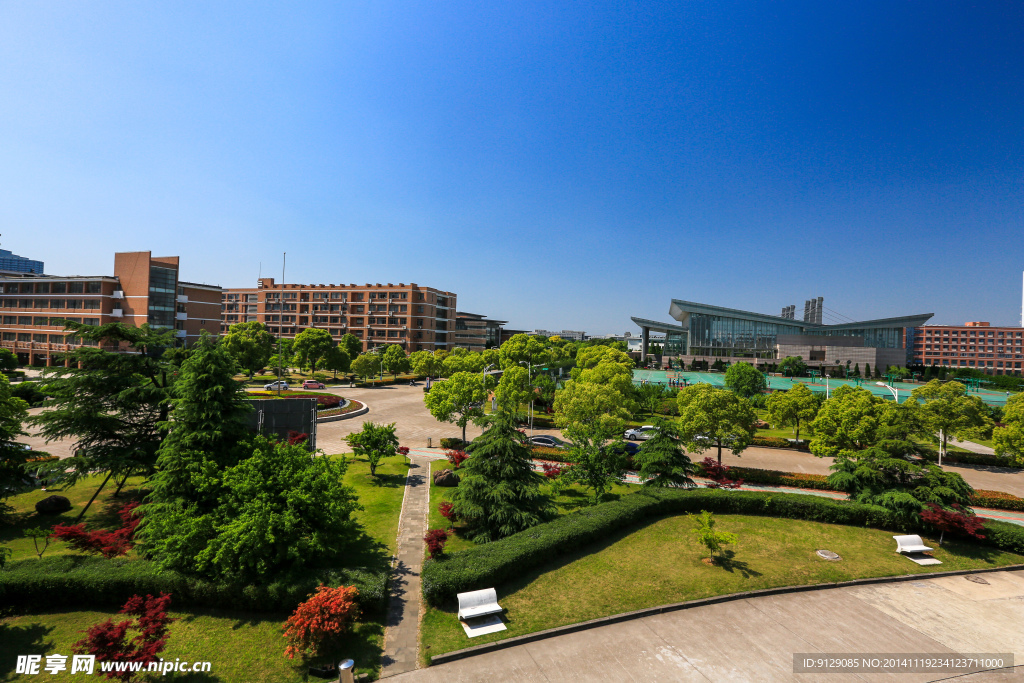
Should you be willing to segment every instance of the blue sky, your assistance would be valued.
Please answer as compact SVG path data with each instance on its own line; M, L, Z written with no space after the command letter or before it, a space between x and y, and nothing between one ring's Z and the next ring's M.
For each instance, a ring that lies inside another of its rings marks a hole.
M0 15L0 244L16 253L42 259L54 274L109 274L115 250L143 250L182 256L182 278L230 286L251 285L259 273L280 276L281 253L287 250L289 282L413 282L456 291L461 309L509 320L511 327L635 332L630 315L666 320L671 297L770 313L821 295L827 308L856 319L935 311L934 323L1019 324L1024 264L1024 3L617 2L569 3L390 2L340 3L1 3Z

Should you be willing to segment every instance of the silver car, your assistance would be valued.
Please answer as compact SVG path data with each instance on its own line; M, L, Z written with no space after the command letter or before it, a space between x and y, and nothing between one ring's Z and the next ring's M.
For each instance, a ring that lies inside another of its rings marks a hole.
M624 434L624 438L625 438L631 441L641 440L645 440L653 436L656 429L656 427L651 425L647 425L627 430Z
M281 390L288 390L289 386L286 381L280 380L264 385L264 390L272 391L280 389Z

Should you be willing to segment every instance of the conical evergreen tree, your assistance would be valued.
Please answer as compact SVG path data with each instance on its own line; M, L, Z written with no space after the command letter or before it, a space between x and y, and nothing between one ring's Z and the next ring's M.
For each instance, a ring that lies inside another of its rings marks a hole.
M870 379L872 375L871 371L871 367L869 363L866 363L864 377Z
M491 418L487 430L468 447L469 457L461 468L459 485L453 495L454 511L458 518L467 524L471 537L477 542L486 542L500 539L539 524L553 516L550 501L540 490L540 476L533 470L531 453L524 434L517 429L510 415L499 413Z
M854 367L853 376L857 377L861 377L860 372L859 363L856 363Z

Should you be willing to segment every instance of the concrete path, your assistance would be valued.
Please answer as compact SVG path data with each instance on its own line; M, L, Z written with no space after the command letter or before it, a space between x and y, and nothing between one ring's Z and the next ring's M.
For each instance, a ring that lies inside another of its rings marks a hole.
M949 445L958 447L975 453L993 455L995 453L993 448L984 445L969 441L960 441L950 438Z
M826 654L913 653L936 655L959 653L1013 653L1019 666L1024 663L1024 571L1004 571L978 575L985 581L977 584L963 576L926 579L750 598L652 616L559 636L408 673L394 679L395 683L460 683L474 681L808 681L933 681L956 676L948 673L794 673L794 653ZM961 682L1024 680L1024 667L1015 670L963 676Z
M391 582L391 594L387 616L381 677L390 676L415 670L418 664L419 628L421 597L420 573L424 555L424 538L427 528L427 518L429 506L429 460L411 454L412 466L409 470L399 525L397 556Z

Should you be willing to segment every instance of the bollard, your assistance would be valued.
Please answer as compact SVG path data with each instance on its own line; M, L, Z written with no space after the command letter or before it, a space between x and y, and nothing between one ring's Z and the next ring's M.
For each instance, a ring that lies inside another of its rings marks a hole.
M338 666L339 672L338 683L354 683L354 660L350 659L346 659L339 663Z
M428 441L427 447L430 448L432 448L432 437L428 437L427 441Z

